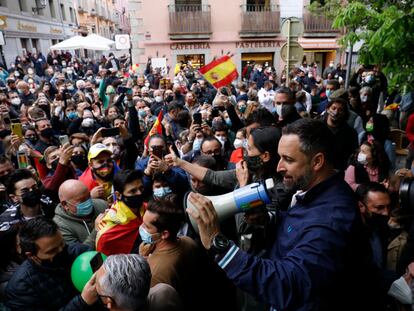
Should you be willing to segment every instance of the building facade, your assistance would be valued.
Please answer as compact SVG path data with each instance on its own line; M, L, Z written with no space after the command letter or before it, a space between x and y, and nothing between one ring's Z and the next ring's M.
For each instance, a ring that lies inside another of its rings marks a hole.
M0 31L2 31L5 39L5 43L3 50L7 66L13 61L17 55L26 52L42 52L45 56L48 52L50 46L70 37L76 35L77 21L75 7L72 0L0 0Z
M304 49L304 58L309 63L316 61L320 69L325 67L332 60L336 62L341 61L343 57L337 44L337 39L340 33L331 29L331 21L321 16L313 16L306 10L309 0L296 1L288 0L155 0L148 1L139 0L129 0L133 62L140 64L141 71L145 67L148 57L166 57L168 65L172 68L181 61L191 61L194 66L198 67L210 62L213 58L231 53L240 73L248 60L273 65L280 73L285 65L280 56L281 49L286 39L281 33L281 24L286 17L297 16L303 21L304 31L298 40Z
M79 33L82 35L86 35L94 33L107 38L112 39L114 34L118 32L116 26L118 23L119 18L115 6L115 1L109 0L75 0L76 7L79 26Z

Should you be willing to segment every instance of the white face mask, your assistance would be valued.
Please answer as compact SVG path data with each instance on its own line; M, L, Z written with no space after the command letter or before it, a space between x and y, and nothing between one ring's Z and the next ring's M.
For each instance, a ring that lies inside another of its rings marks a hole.
M237 138L234 140L234 144L233 144L235 149L237 149L243 147L243 140Z
M163 100L162 96L155 96L155 100L157 103L161 103Z
M361 102L367 102L368 98L368 96L366 95L360 95Z
M387 294L393 297L403 304L411 305L412 303L412 294L410 286L409 286L404 278L405 277L400 277L399 279L393 282Z
M11 98L11 103L12 105L19 106L21 102L21 99L19 98L13 98L12 100Z
M150 85L150 83L145 83L145 85L148 89Z
M83 120L81 124L82 127L92 127L94 123L94 122L93 118L87 118L83 119Z
M284 105L280 104L279 105L275 105L276 112L280 118L281 116L282 118L282 106Z
M357 160L360 164L365 165L368 163L367 159L367 155L361 152L359 152L357 159Z
M223 149L224 147L224 146L227 140L225 137L219 136L215 136L220 142L222 146Z
M29 75L32 75L34 73L32 69L29 69L28 72Z

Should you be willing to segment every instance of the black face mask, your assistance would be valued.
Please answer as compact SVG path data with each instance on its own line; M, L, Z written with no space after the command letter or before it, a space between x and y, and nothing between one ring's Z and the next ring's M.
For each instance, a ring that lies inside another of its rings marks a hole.
M173 95L168 95L165 100L165 101L169 103L173 101L174 99Z
M214 160L215 159L217 167L218 166L220 166L224 164L223 162L224 162L223 156L220 154L216 155L213 155Z
M57 270L63 270L66 268L70 267L71 262L70 261L68 253L67 246L65 245L64 249L53 258L52 261L48 260L41 260L41 265L43 268Z
M44 129L40 132L40 134L41 136L47 139L48 139L52 138L54 133L52 128L46 128Z
M31 144L34 146L37 142L37 138L33 137L34 138L27 138L26 140Z
M144 200L143 199L143 195L126 196L122 195L121 201L125 203L128 207L133 208L139 209L142 205Z
M74 164L82 167L86 167L87 163L87 160L85 155L79 154L77 155L72 156L71 160Z
M85 91L88 92L92 93L93 91L93 89L91 88L85 88Z
M40 204L41 194L39 190L34 190L24 193L22 196L22 202L25 206L29 207L34 208Z
M247 165L248 170L252 172L256 172L258 170L263 166L263 162L259 155L255 156L250 156L246 155L245 154L244 159Z
M52 170L55 171L56 171L59 161L59 159L54 160L51 164Z
M372 229L383 230L388 230L388 224L389 216L382 215L377 213L371 213L371 215L370 216L365 218L366 220L367 225Z
M7 136L11 135L11 130L3 129L1 130L0 131L0 138L3 139Z

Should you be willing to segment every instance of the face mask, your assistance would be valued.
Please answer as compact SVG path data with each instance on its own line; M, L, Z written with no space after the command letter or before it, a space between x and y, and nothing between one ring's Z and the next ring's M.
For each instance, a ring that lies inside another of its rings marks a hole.
M262 68L258 68L258 72L262 72Z
M70 91L73 91L74 90L74 86L70 86L66 88Z
M126 196L122 195L121 199L128 207L133 208L140 209L144 201L142 195Z
M71 265L70 260L70 256L68 255L67 246L65 245L64 249L59 253L51 260L40 260L41 264L42 267L47 269L58 270L63 270L70 266Z
M99 83L103 80L100 78L96 78L95 80L97 84L101 84Z
M333 68L334 66L333 62L332 64L331 62L329 65L330 68Z
M202 139L198 139L196 138L193 142L193 148L191 148L195 151L199 151L201 148Z
M411 305L412 303L412 294L410 286L409 286L404 278L405 277L400 277L399 279L393 282L387 294L393 297L403 304Z
M17 91L19 95L23 95L24 94L23 90L19 89L17 89Z
M28 72L29 75L33 75L34 71L33 73L33 70L29 69Z
M34 208L40 204L41 194L39 190L32 190L34 191L25 192L22 196L22 202L25 206Z
M170 188L168 187L162 187L160 188L154 189L153 193L154 197L158 198L162 198L166 196L167 195L172 192Z
M11 104L15 106L19 106L21 102L21 99L17 97L12 99L11 100Z
M74 155L71 157L71 161L76 165L77 165L81 166L86 167L87 163L87 160L85 155L81 154L76 154L78 155Z
M62 62L62 66L65 67L66 67L66 62Z
M150 85L150 83L145 83L145 85L148 89Z
M369 213L372 214L365 218L367 225L372 229L383 229L388 228L388 224L389 218L390 217L376 213Z
M330 98L329 97L331 96L332 92L331 90L326 90L326 97Z
M313 75L312 74L308 74L309 79L310 78L313 78Z
M93 210L93 203L91 199L89 197L89 199L81 203L77 204L76 209L76 213L75 215L80 217L87 216L91 214Z
M170 102L173 101L174 97L173 95L168 95L166 98L166 102Z
M50 164L53 171L56 171L59 161L59 158L55 160Z
M155 240L151 237L155 234L159 234L160 233L156 233L152 234L150 233L145 229L144 229L142 225L139 228L140 238L141 236L142 241L146 244L154 244L159 241L161 239Z
M27 141L34 146L37 142L37 138L35 137L30 137L32 138L27 138L26 141Z
M72 111L73 112L69 112L67 115L67 117L69 120L73 120L77 119L78 116L76 112Z
M223 164L223 158L221 154L217 154L219 155L213 155L213 157L215 160L217 165L220 166Z
M367 95L360 95L361 102L365 103L366 101L367 103L368 97Z
M365 82L367 83L371 83L373 80L374 79L372 75L369 75L365 77Z
M239 105L239 110L242 114L243 113L245 112L247 107L244 105L240 106Z
M254 172L261 168L263 166L263 162L259 155L255 156L250 156L246 155L245 157L244 155L244 160L246 161L247 167L249 171Z
M368 133L373 132L374 127L373 123L367 123L366 126L366 130Z
M282 110L283 106L282 108L283 105L281 104L279 105L275 105L275 112L276 112L278 116L282 117Z
M67 70L67 74L70 75L74 74L73 73L73 71L71 70Z
M1 131L0 129L0 138L4 139L6 136L11 135L11 131L6 129L2 129Z
M139 117L144 118L148 115L147 114L145 110L141 109L138 111Z
M360 151L357 157L357 160L360 164L365 165L369 162L367 160L367 155L361 152Z
M20 74L17 70L14 74L15 77L19 77L20 75Z
M40 132L40 134L41 136L47 139L48 139L52 138L54 133L52 128L46 128L44 129Z
M162 96L155 96L155 102L160 103L163 101L163 100Z
M226 125L229 127L233 126L232 125L232 123L230 119L228 118L229 119L225 119Z
M93 126L94 125L94 121L93 118L87 118L83 120L81 124L82 127L88 128Z
M243 146L243 140L239 139L235 139L233 144L235 149L242 148Z
M219 136L215 136L220 142L223 149L227 140L225 137Z

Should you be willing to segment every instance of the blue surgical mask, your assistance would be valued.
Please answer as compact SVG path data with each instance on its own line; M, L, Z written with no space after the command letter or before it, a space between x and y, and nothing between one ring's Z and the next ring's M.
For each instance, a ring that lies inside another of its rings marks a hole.
M195 139L193 143L193 150L195 151L199 151L201 148L202 139Z
M332 93L332 91L330 90L326 90L326 97L329 98Z
M87 216L91 214L93 210L93 203L91 198L89 198L89 199L81 203L77 204L76 209L76 216L82 217L83 216Z
M77 118L78 116L76 112L72 111L73 112L69 112L67 115L67 117L69 120L73 120Z
M158 198L162 198L166 196L167 195L172 192L170 188L168 187L159 187L161 188L154 189L153 193L154 197Z
M228 127L231 128L232 127L232 123L230 119L226 119L225 121Z
M139 117L144 118L148 115L147 114L146 111L141 109L141 110L138 111L139 115Z
M139 233L142 240L145 244L154 244L160 240L154 240L152 236L154 235L150 233L141 225L139 228Z

